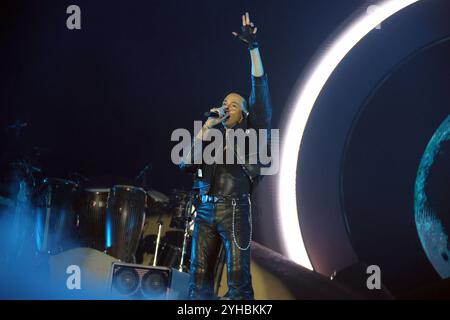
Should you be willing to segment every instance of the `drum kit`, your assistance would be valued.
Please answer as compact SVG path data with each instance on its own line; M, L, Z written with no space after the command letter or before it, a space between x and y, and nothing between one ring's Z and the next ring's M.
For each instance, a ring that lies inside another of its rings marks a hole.
M153 266L175 268L183 272L189 272L191 241L195 218L196 198L191 191L176 190L169 196L148 187L147 178L152 165L146 165L134 179L132 185L105 183L94 184L78 173L72 173L65 179L46 177L42 170L34 165L48 149L34 147L31 155L17 154L14 162L8 162L8 169L0 171L11 177L0 182L0 257L0 263L15 261L29 262L29 257L39 257L33 262L45 261L47 257L54 257L77 248L85 248L102 252L123 262ZM7 128L15 131L14 144L19 140L21 131L29 124L19 122ZM217 265L220 276L225 260L224 252L222 248L221 257Z
M47 177L30 185L28 195L20 200L18 192L13 198L2 197L2 204L10 207L12 214L17 216L13 219L15 224L24 226L31 224L25 220L31 221L32 227L26 228L34 243L35 253L39 255L55 255L77 247L91 248L105 253L123 262L176 268L180 271L188 272L190 259L190 240L195 214L190 192L175 190L173 195L169 197L155 190L146 190L142 187L130 185L116 185L100 187L93 187L82 181ZM29 211L18 216L17 208L22 203L28 203Z
M168 197L154 190L147 191L152 206L148 213L143 229L142 238L138 251L140 254L139 262L143 264L157 266L173 267L185 272L189 271L191 239L193 228L195 213L195 207L192 200L194 196L190 193L185 191L174 189L172 196Z

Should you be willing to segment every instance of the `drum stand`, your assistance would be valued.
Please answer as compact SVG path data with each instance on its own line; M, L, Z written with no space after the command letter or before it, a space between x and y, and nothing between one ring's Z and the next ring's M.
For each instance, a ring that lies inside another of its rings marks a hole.
M183 272L183 269L184 257L186 253L186 249L188 233L188 229L189 225L188 220L186 220L185 225L183 242L180 263L178 270L181 272Z
M162 213L160 213L158 220L158 231L156 243L154 258L153 262L153 266L156 266L158 254L159 244L160 244L161 232L162 227L163 223L162 218Z
M184 256L185 258L186 252L187 240L188 236L189 224L190 219L193 214L191 211L192 211L193 201L193 196L191 193L191 196L187 204L186 204L183 217L184 217L184 226L185 224L183 242L180 263L178 270L183 273Z

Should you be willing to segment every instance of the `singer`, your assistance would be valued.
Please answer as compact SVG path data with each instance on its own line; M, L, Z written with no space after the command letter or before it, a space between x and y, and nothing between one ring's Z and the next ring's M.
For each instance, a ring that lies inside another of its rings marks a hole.
M268 86L267 75L264 71L256 35L257 29L246 12L242 17L241 33L232 32L234 36L248 47L251 61L251 92L248 101L246 95L234 90L226 95L221 108L213 109L208 113L209 117L198 134L193 140L189 154L180 164L180 168L194 173L194 189L198 195L199 203L196 216L192 242L189 293L189 298L194 300L203 299L216 299L214 292L214 266L218 257L218 251L222 242L226 252L228 291L223 299L238 299L253 300L254 296L250 271L250 246L254 221L252 214L252 206L251 195L261 177L260 170L262 166L259 162L255 164L250 164L248 150L244 156L245 161L219 164L196 164L195 144L207 142L208 131L212 128L221 130L225 142L224 153L228 144L228 132L232 129L267 129L267 133L263 138L267 144L270 140L272 109ZM234 157L242 157L235 150Z

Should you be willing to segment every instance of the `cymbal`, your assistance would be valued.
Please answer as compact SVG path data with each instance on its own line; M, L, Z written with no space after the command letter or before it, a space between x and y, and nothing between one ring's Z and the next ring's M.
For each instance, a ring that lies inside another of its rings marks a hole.
M170 200L170 198L164 194L156 190L155 190L152 189L147 191L147 195L152 198L153 201L157 203L159 202L162 203L168 203Z

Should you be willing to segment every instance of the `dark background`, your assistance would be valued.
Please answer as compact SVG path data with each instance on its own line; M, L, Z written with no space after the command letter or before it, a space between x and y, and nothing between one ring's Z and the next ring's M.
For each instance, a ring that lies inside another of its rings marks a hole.
M242 13L248 10L259 31L263 62L269 76L274 109L273 126L278 129L279 121L294 84L305 65L325 38L359 5L361 1L243 1L115 1L2 1L0 13L1 19L0 103L1 109L0 125L2 129L18 120L28 123L20 139L15 139L13 130L1 131L2 164L18 149L27 154L36 146L43 149L40 164L49 176L66 177L73 170L89 177L114 176L115 181L133 178L146 163L151 163L150 186L168 194L173 188L190 187L191 180L189 176L182 175L170 160L171 143L170 136L175 128L193 129L193 120L201 120L203 112L220 103L225 93L231 89L250 90L250 60L246 48L231 35L231 31L239 31ZM74 31L66 29L66 9L72 3L81 7L82 29Z
M258 26L263 62L269 77L273 106L273 126L283 134L282 123L296 82L317 50L336 28L360 6L367 6L371 2L358 0L205 1L122 1L25 1L1 1L0 12L0 162L1 179L5 180L8 163L21 155L31 154L34 147L41 148L41 155L35 164L43 168L43 175L65 178L74 170L98 182L132 183L134 177L146 164L151 163L150 186L167 194L174 188L189 188L192 178L181 173L171 161L170 152L175 143L170 141L171 132L178 128L193 129L193 121L202 119L203 112L219 104L229 89L250 90L250 60L246 48L230 34L240 29L242 12L249 11L251 19ZM413 201L408 191L418 163L409 161L408 155L418 160L428 141L449 110L450 45L446 44L423 54L394 74L367 103L355 123L343 167L343 208L350 221L351 236L355 250L367 262L384 262L391 290L406 289L405 284L396 282L399 274L408 280L416 277L400 267L416 264L421 283L437 279L418 242L411 208ZM74 3L81 7L82 29L73 31L66 28L66 7ZM28 123L19 137L6 127L17 121ZM413 137L406 134L411 128L411 119L422 122L420 134ZM386 229L395 220L396 228Z

